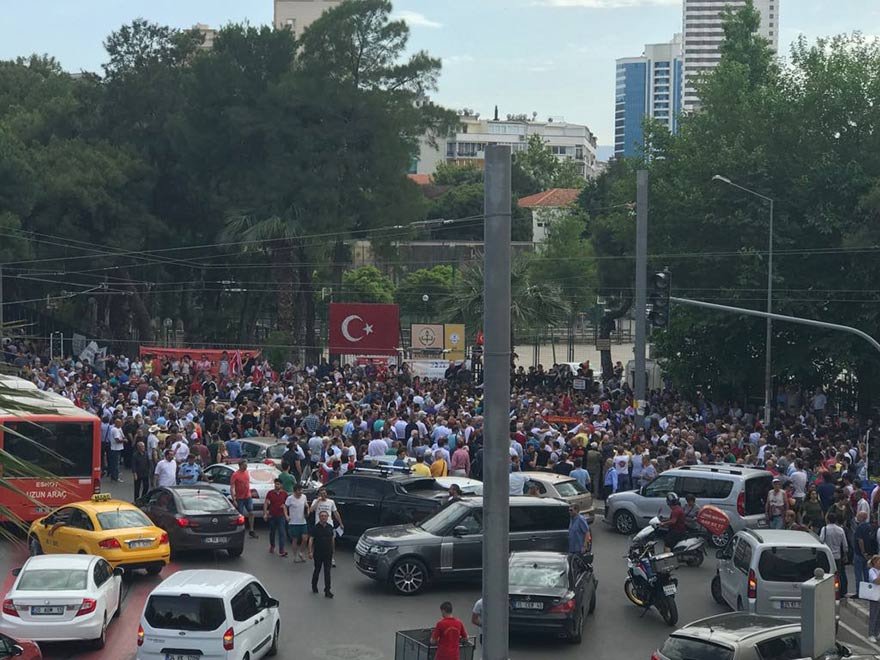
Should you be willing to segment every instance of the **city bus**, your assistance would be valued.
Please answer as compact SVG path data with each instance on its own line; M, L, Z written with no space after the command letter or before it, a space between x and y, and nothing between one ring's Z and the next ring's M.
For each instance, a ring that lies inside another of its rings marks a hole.
M101 479L100 418L75 406L73 402L57 394L40 390L32 382L9 376L0 376L0 391L7 406L0 405L0 448L8 455L33 465L43 476L22 476L10 467L3 477L6 483L0 486L0 521L19 521L30 522L57 507L73 502L89 499L92 494L100 492Z

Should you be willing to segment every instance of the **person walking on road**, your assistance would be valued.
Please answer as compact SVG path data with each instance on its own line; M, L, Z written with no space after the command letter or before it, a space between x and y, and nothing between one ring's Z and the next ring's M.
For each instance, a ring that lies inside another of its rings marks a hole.
M877 553L876 536L875 531L869 520L869 514L864 511L860 511L856 517L857 525L854 534L854 539L853 560L856 583L861 582L868 581L868 561Z
M233 473L230 479L230 493L233 504L240 514L247 518L249 523L249 536L252 538L259 538L254 529L254 522L253 501L251 496L250 479L247 467L247 462L244 458L239 461L239 469Z
M170 449L166 449L164 455L164 460L158 462L155 469L156 483L156 487L168 487L175 486L177 482L177 464L174 458L174 454Z
M269 553L274 555L276 536L277 538L279 556L283 558L289 555L285 549L285 541L287 534L286 502L289 494L284 490L281 479L277 478L274 481L274 488L266 494L263 507L263 517L269 526Z
M294 541L296 542L296 553L294 557L294 562L305 562L304 549L308 548L309 537L307 519L308 502L306 496L302 494L302 485L297 483L293 488L293 493L289 495L285 503L287 510L288 536L292 550Z
M590 528L586 518L580 513L578 504L571 504L569 508L570 522L568 532L568 553L579 556L590 552L591 548L592 538Z
M869 613L868 640L872 643L877 643L880 632L880 601L869 601L870 606ZM874 555L869 559L868 581L876 585L880 585L880 555Z
M840 592L843 596L848 594L848 583L846 569L845 565L848 554L848 544L844 530L837 524L838 520L835 513L829 513L827 516L827 522L820 532L819 539L828 546L831 551L835 561L840 587Z
M431 636L431 641L437 644L437 650L434 660L459 660L460 654L460 643L468 639L467 632L462 622L452 614L453 610L452 604L448 601L444 601L440 606L441 618L434 627Z
M318 519L309 541L309 558L314 560L314 568L311 583L312 593L318 593L318 580L322 571L324 580L324 595L328 598L334 598L331 589L331 566L333 555L334 530L329 521L331 516L327 510L321 510L318 514Z
M309 514L315 516L315 525L317 523L321 513L325 511L328 515L328 520L335 520L337 527L343 529L343 522L334 501L327 497L327 489L323 487L318 490L318 496L313 502L309 510ZM331 555L331 564L335 567L335 535L331 539L333 546Z
M146 452L145 444L139 441L136 445L132 460L132 470L134 481L134 501L136 501L148 492L150 483L150 462Z

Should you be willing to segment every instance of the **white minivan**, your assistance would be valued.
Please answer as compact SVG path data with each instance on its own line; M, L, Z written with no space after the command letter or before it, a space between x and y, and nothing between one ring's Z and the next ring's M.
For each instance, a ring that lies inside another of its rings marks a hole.
M199 570L182 570L167 578L151 592L146 602L138 630L137 660L212 660L256 660L277 654L280 627L279 602L271 597L258 579L248 573L220 570Z

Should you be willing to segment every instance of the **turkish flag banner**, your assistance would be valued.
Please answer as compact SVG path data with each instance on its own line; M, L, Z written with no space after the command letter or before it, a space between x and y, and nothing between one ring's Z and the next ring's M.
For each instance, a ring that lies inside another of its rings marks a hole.
M396 355L400 339L399 306L394 304L336 303L330 303L328 316L329 332L329 347L331 353L350 355Z

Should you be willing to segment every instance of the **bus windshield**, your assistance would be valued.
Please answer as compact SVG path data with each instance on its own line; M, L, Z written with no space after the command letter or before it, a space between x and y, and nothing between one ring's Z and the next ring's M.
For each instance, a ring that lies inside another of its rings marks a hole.
M60 421L42 422L3 421L4 450L12 456L31 463L57 477L91 477L93 466L93 423L78 421L64 422ZM26 439L15 434L23 435Z

